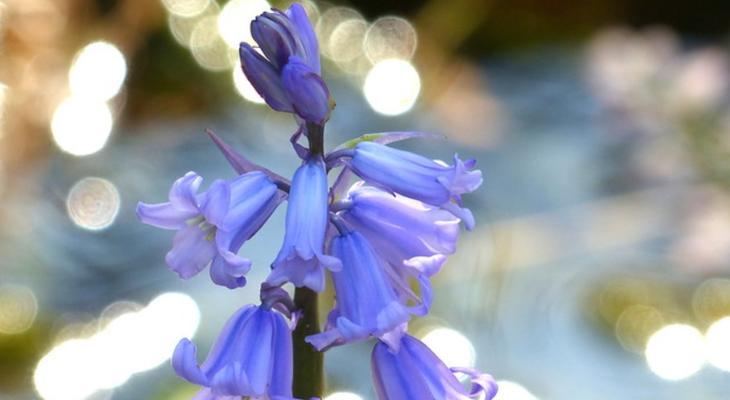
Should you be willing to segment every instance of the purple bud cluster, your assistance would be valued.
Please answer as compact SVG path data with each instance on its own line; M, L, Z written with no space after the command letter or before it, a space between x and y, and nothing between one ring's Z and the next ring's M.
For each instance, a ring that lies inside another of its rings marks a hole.
M299 313L282 287L287 284L322 292L329 272L336 299L322 332L305 338L318 351L370 338L378 339L371 356L375 388L380 400L493 398L497 387L490 376L461 366L446 366L427 346L406 332L410 318L428 314L433 296L430 280L442 267L448 255L455 253L461 222L468 230L474 227L474 215L462 205L461 195L477 190L483 179L473 160L455 159L451 165L390 147L388 143L420 134L399 132L364 136L325 154L322 136L334 103L321 76L318 42L304 9L296 3L286 10L262 13L250 25L257 47L243 43L240 50L243 72L272 109L293 114L299 127L291 141L302 162L290 181L248 161L212 134L213 139L240 175L229 180L215 180L207 190L199 191L203 178L190 171L173 184L167 203L139 204L136 212L143 223L177 231L165 260L172 271L187 280L208 267L212 282L230 289L243 287L252 261L237 254L242 245L257 233L280 204L287 201L284 239L261 291L261 306L246 305L228 320L203 364L198 363L195 344L184 338L176 348L171 362L178 376L203 388L195 399L292 399L293 357L292 333ZM468 390L454 375L467 375L472 382ZM334 185L328 186L328 173L338 173ZM308 139L309 147L297 143L302 134Z

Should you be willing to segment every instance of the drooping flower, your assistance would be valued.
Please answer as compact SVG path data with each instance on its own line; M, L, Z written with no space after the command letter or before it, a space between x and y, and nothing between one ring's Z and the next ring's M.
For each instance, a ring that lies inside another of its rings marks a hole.
M252 237L268 219L282 199L282 195L275 184L264 173L256 171L244 174L228 181L216 180L207 191L197 194L203 178L193 172L189 172L175 182L169 194L169 202L154 204L138 203L137 214L141 221L150 225L165 229L177 230L172 248L165 257L167 265L183 279L190 279L209 265L211 278L217 284L231 288L244 286L246 282L245 275L251 267L251 261L236 254L245 241Z
M448 400L467 400L477 398L491 399L497 394L497 385L490 376L468 368L448 368L426 345L410 335L405 334L401 338L398 348L394 349L382 341L376 344L372 352L371 364L374 383L379 400L425 399ZM471 379L471 390L466 390L453 373L467 374Z
M431 303L431 286L428 278L438 272L449 254L455 252L459 231L459 219L446 211L400 195L389 193L381 189L358 182L351 187L345 198L334 204L334 209L341 210L338 214L348 225L362 234L373 246L383 261L386 273L403 304L414 304L408 310L417 315L424 315L428 313ZM414 292L412 282L418 285L420 293Z
M461 207L461 195L475 190L482 182L482 171L474 170L475 160L462 161L456 155L452 166L437 162L416 154L369 141L365 141L357 144L351 153L351 159L347 161L350 168L368 183L422 202L445 209L461 219L469 230L474 227L474 218L469 210Z
M330 92L320 76L321 70L317 38L302 6L295 3L288 10L266 12L257 17L251 24L252 35L264 55L262 55L247 43L242 43L239 50L243 71L246 76L258 93L262 96L269 106L278 111L295 113L305 121L321 125L328 119L331 108Z
M325 167L322 157L314 156L304 162L295 172L290 190L286 218L284 242L272 266L272 270L267 280L270 285L277 286L290 282L299 288L305 286L318 292L323 290L325 280L324 269L337 270L342 266L337 258L324 254L325 235L328 223L328 191Z
M378 254L387 262L397 267L430 277L436 273L444 263L447 255L455 252L459 233L459 219L442 209L400 195L389 193L381 189L358 182L351 187L344 199L335 204L335 208L341 210L339 214L352 228L363 234L370 243L378 250Z
M306 340L320 350L333 345L338 345L364 339L371 335L386 340L392 340L388 334L404 324L410 317L409 311L400 301L396 292L387 278L382 262L366 239L356 231L349 231L336 236L331 243L331 253L342 261L342 270L331 273L335 288L336 300L335 308L329 313L327 325L324 332L316 335L309 336Z
M241 396L254 399L292 400L293 360L293 351L291 329L284 316L263 306L248 305L240 309L229 319L209 353L204 363L198 366L196 346L189 339L184 339L179 342L172 357L172 364L176 373L186 381L205 387L198 395L201 400L216 400L229 399L224 396Z

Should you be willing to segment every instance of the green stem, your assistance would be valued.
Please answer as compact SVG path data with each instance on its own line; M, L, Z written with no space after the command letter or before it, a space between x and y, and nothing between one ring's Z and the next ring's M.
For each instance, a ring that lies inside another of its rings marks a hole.
M293 394L295 398L308 399L315 397L322 398L324 382L323 363L323 353L317 351L310 344L305 342L305 338L310 335L319 333L318 296L316 292L308 288L304 287L295 289L294 303L297 309L302 313L293 334L294 364L294 371Z

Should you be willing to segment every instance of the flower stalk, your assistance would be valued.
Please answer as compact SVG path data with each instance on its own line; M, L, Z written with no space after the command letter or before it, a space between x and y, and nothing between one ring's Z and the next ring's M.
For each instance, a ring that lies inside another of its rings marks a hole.
M324 385L323 360L324 353L318 351L304 340L307 336L320 333L319 322L318 293L306 287L301 287L295 289L294 303L300 314L296 329L293 332L294 367L293 394L296 398L308 399L313 397L322 398Z

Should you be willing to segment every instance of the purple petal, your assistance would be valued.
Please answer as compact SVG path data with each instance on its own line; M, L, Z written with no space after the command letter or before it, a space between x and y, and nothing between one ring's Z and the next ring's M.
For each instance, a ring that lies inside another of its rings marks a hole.
M178 343L174 351L172 358L172 365L177 375L192 383L205 386L208 385L208 379L198 366L197 361L197 351L196 347L189 339L185 338Z
M470 377L472 385L470 393L471 397L489 400L495 397L498 392L498 385L492 377L491 375L483 373L473 368L459 367L452 367L451 371L464 374Z
M213 241L206 238L209 233L203 232L198 226L194 225L180 230L176 234L173 241L173 247L167 254L165 258L167 265L183 279L188 279L197 274L208 265L216 254L216 247Z
M227 182L219 179L213 182L202 198L200 209L205 218L208 223L218 226L222 225L231 203L231 191Z
M298 57L291 56L288 62L284 67L282 73L282 84L285 91L292 104L295 111L300 117L307 121L321 125L329 118L330 108L330 94L328 89L322 78Z
M406 308L400 302L384 271L384 266L363 236L353 231L335 237L331 243L332 254L342 261L342 270L331 273L336 295L336 308L327 319L334 322L334 326L328 326L325 336L311 339L320 347L362 340L370 335L377 336L383 335L407 321L410 317Z
M203 180L204 179L194 172L190 171L174 182L168 195L171 204L172 204L177 208L188 211L197 211L198 205L196 194Z
M254 88L270 107L277 111L286 112L295 112L281 84L279 73L267 60L246 43L242 43L239 52L241 59L243 71L246 76Z
M219 285L232 289L242 287L246 285L246 281L245 274L251 269L251 261L237 256L232 253L225 251L214 258L210 270L210 275L213 282Z
M292 21L296 30L298 38L302 42L304 53L302 57L305 61L317 74L321 73L319 50L317 38L313 28L304 8L299 3L293 3L285 13Z
M196 210L186 210L177 208L170 202L154 204L148 204L139 202L136 209L136 213L141 222L153 226L164 229L181 229L187 225L187 221L195 217L200 213Z
M340 263L335 257L323 255L324 247L324 240L328 222L328 193L326 172L322 158L318 157L305 161L295 172L289 197L289 202L286 215L285 236L282 246L275 260L272 264L272 271L267 279L268 284L279 286L288 281L299 287L305 286L319 292L324 289L324 268L333 269L339 269Z

